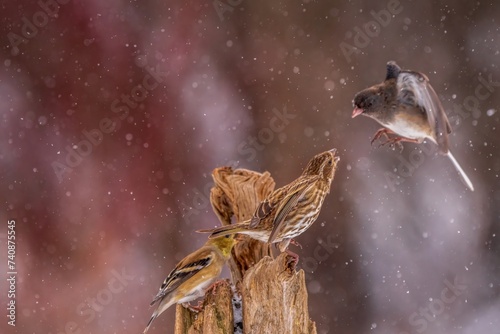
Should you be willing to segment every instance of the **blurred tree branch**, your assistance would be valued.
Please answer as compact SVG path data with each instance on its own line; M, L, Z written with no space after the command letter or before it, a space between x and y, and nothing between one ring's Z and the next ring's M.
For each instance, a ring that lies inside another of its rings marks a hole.
M267 332L316 334L315 323L309 319L305 276L303 271L296 272L294 268L290 267L287 255L283 254L272 261L270 245L241 235L242 240L233 248L233 255L229 262L233 281L240 291L243 304L243 325L244 333L262 333ZM222 167L214 170L212 174L215 184L211 191L211 204L222 225L230 225L233 215L239 223L251 218L259 203L274 190L275 183L268 172L260 173L243 169L234 170L230 167ZM219 285L213 290L207 292L202 311L197 314L181 306L177 305L176 316L175 334L218 333L234 333L235 329L231 289L227 283Z

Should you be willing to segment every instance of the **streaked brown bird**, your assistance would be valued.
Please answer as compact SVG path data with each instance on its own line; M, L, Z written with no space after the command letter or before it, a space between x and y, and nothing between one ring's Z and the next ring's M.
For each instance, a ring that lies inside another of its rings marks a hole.
M329 191L336 170L339 157L334 155L337 150L333 149L317 155L311 159L300 177L282 188L277 189L261 202L250 220L236 224L224 226L210 230L202 230L198 232L211 232L210 238L214 238L229 234L237 233L246 235L261 241L276 244L281 252L286 252L294 258L296 263L299 257L288 249L290 242L309 228L317 218L325 198Z
M464 182L470 190L474 190L472 183L449 149L448 135L451 131L451 126L439 99L429 82L427 76L419 72L403 70L393 61L388 61L387 66L387 72L385 80L381 83L360 91L355 95L353 103L355 108L352 114L353 118L359 115L363 115L373 119L385 127L378 130L373 138L372 143L383 135L388 139L383 144L398 144L402 141L418 143L422 143L424 139L428 139L438 145L440 153L447 156L452 162ZM388 134L396 135L390 139Z

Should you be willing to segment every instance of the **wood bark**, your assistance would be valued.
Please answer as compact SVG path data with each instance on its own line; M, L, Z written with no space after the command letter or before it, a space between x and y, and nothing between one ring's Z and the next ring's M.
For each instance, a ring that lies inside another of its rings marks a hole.
M209 333L234 334L233 328L234 324L233 315L232 292L229 282L226 279L207 292L203 304L202 311L198 313L187 309L181 305L177 305L176 311L175 328L175 334L198 334Z
M308 307L308 297L305 282L305 275L303 270L296 271L294 266L290 265L290 259L287 254L283 253L274 260L267 256L248 271L244 278L241 290L243 305L243 326L245 334L275 333L298 334L316 334L316 324L309 318Z
M243 328L243 333L267 333L316 334L315 324L309 317L304 270L296 271L285 253L272 260L269 245L245 236L234 248L229 264L234 285L237 286L237 298L243 301L242 323L235 324L233 313L233 292L227 281L207 292L201 313L197 313L178 305L176 311L175 334L197 334L234 333L237 327ZM221 167L213 171L214 186L211 191L211 204L222 225L230 225L234 217L235 222L241 222L251 218L259 203L274 190L275 183L268 172L260 173L243 169L234 170L229 167Z
M211 191L211 204L222 225L229 225L234 215L235 222L242 222L250 219L253 215L259 203L265 199L274 189L275 185L274 181L268 172L260 173L244 169L240 169L234 170L229 167L222 167L214 170L212 174L215 184ZM270 256L271 254L269 245L246 236L241 236L241 241L233 248L233 255L229 262L229 265L234 283L238 284L242 279L246 271L265 256Z

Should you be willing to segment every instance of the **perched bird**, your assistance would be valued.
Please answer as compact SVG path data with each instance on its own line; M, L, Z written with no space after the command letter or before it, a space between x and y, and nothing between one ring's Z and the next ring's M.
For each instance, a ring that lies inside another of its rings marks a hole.
M329 191L333 179L339 158L335 154L337 150L333 149L317 155L311 159L300 177L289 184L272 192L265 200L260 203L251 219L241 223L224 226L210 230L202 230L198 232L211 232L210 238L220 237L224 235L237 233L247 235L255 239L265 242L276 244L281 252L285 251L297 261L299 257L287 249L292 239L300 235L312 225L319 215L324 200Z
M388 139L381 144L398 144L402 141L420 143L426 138L437 144L441 154L448 156L470 190L474 190L472 183L449 150L448 135L452 131L447 117L438 97L431 85L426 75L418 72L402 70L393 60L387 63L387 72L385 80L381 83L360 91L355 95L353 103L355 108L352 114L352 118L361 115L373 118L384 127L378 130L372 139L372 143L383 135ZM391 139L387 134L396 134Z
M151 306L158 302L158 305L147 325L143 333L147 332L152 323L158 316L172 305L178 303L187 303L204 295L206 291L217 278L220 274L225 263L230 256L233 246L237 242L233 235L226 235L219 238L209 239L203 246L180 261L177 265L171 272L160 287L159 291L151 303Z

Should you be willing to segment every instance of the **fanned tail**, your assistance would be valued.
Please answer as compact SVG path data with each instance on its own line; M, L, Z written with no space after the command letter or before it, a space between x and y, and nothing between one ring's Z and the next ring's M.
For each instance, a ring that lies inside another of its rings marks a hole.
M446 154L452 162L454 166L459 173L463 181L468 187L471 191L474 191L474 188L472 183L464 171L459 164L450 151Z

